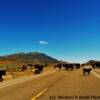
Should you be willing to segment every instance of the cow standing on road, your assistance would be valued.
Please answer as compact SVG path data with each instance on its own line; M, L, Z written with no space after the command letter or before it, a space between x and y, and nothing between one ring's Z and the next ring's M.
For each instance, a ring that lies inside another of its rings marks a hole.
M84 75L87 76L85 75L90 75L90 73L92 70L92 66L87 64L83 66L83 77Z

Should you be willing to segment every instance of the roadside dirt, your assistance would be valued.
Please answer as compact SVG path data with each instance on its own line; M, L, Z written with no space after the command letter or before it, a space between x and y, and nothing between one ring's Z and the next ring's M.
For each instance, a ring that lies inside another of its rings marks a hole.
M15 79L25 76L30 76L34 75L34 69L32 70L30 70L18 72L12 71L6 72L6 76L3 76L4 81ZM43 72L43 73L46 72L50 72L54 70L51 66L51 68L49 67L47 68L45 68Z

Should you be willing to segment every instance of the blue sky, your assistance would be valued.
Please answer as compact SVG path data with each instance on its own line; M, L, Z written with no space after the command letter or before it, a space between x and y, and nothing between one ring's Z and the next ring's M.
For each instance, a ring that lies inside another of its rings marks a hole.
M100 45L99 47L100 41L100 1L98 0L1 0L0 3L0 55L4 55L19 52L28 52L37 51L45 53L55 58L56 58L72 62L82 62L87 61L91 59L98 60L100 60Z

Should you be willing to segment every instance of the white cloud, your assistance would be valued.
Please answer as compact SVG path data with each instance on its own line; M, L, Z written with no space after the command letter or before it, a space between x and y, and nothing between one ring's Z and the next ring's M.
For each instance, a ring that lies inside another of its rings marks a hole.
M47 45L49 43L46 41L39 41L38 43L43 45Z

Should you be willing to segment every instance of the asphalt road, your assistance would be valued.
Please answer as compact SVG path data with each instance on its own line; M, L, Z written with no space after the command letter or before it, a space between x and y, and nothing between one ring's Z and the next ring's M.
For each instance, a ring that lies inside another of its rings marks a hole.
M80 69L81 70L69 71L58 71L44 74L38 75L34 78L34 76L28 80L16 83L17 84L8 85L2 87L2 85L0 85L1 86L0 91L0 100L100 100L100 78L98 76L100 75L96 75L94 72L89 75L91 76L82 76L82 70Z

